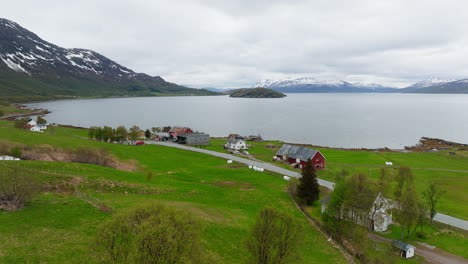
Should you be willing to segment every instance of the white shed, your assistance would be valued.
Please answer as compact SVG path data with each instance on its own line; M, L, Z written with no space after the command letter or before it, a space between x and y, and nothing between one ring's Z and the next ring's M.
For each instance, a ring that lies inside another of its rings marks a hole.
M409 244L403 242L399 240L393 240L392 242L392 246L400 250L401 250L401 252L400 256L404 258L410 258L414 256L415 252L415 247Z

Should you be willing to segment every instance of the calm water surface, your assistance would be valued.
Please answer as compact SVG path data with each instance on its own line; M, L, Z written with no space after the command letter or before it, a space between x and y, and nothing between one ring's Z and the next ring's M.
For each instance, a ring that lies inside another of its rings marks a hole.
M156 97L68 100L28 104L29 106L48 109L52 112L45 117L50 122L80 126L114 126L123 125L127 126L137 125L143 128L168 125L189 126L196 130L208 133L212 136L226 136L231 133L246 135L260 135L266 139L279 139L287 142L302 143L339 147L379 147L400 148L415 144L423 136L441 138L468 144L468 95L373 94L289 94L285 99L258 99L230 98L226 96L198 97Z

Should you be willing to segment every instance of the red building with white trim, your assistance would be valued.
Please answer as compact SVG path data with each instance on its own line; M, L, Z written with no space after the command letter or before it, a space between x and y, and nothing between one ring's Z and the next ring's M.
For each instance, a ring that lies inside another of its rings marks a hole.
M310 159L317 170L321 170L326 168L326 158L317 150L294 145L284 144L276 154L276 158L283 160L288 161L289 164L296 164L299 169L305 166Z

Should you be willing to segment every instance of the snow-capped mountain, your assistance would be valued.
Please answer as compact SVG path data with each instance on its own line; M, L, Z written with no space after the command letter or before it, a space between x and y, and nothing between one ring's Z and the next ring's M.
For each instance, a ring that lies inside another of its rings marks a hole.
M359 82L353 83L340 80L330 80L320 81L311 77L305 77L297 78L288 77L280 79L268 79L257 82L253 87L260 87L269 88L280 92L291 93L298 92L296 93L319 92L395 92L397 89L380 85L375 83L365 82Z
M432 78L427 80L420 82L406 88L402 89L402 92L409 93L436 93L455 94L468 93L468 79L454 80L444 80L437 78Z
M167 82L158 76L153 77L146 74L136 72L119 64L92 50L80 49L66 49L53 44L46 41L12 21L0 18L0 73L4 83L13 78L18 89L5 86L0 88L1 95L22 95L27 91L33 95L35 89L38 94L53 94L86 95L92 94L99 95L124 95L139 94L187 92L193 94L200 90L190 89ZM26 88L24 83L31 82ZM38 87L43 87L40 92Z
M407 89L419 89L429 87L435 85L443 84L455 81L457 80L449 79L441 79L437 77L432 77L434 78L427 79L412 85L406 88Z

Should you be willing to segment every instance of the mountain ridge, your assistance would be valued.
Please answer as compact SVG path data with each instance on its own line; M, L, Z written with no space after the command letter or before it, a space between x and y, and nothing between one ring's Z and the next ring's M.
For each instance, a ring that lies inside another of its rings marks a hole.
M166 81L159 76L152 76L142 73L138 73L92 50L78 48L66 49L44 40L32 32L9 20L0 17L0 95L12 97L27 96L150 96L170 94L187 95L213 95L217 93L202 90L187 88Z

